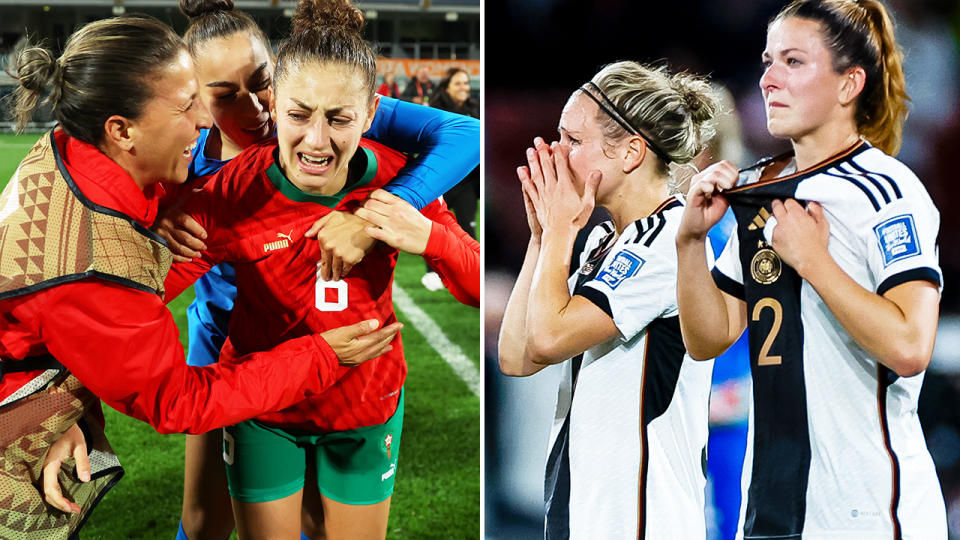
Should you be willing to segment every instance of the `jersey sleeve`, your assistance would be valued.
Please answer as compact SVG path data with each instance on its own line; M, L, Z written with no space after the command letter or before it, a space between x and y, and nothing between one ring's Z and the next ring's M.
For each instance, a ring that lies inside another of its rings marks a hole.
M876 293L882 295L892 288L903 283L916 280L929 281L942 289L942 275L938 260L937 238L939 227L939 213L930 201L914 197L905 197L893 201L876 212L865 226L860 229L867 263L876 284Z
M97 280L86 280L55 287L41 313L38 324L50 352L97 396L120 412L148 423L161 433L202 433L292 405L332 384L339 365L336 354L320 336L310 335L288 341L271 350L247 355L238 363L216 364L202 368L187 366L173 317L156 295Z
M430 218L433 222L427 246L423 254L424 259L435 269L446 287L459 302L479 308L480 298L480 254L479 243L458 225L454 216L442 202L438 201L427 206L423 211L424 215Z
M742 265L739 254L739 246L738 231L734 228L730 234L726 244L716 261L711 273L715 283L720 290L744 301L745 296L742 273Z
M594 277L574 289L573 294L582 296L596 305L611 317L623 337L628 340L640 333L651 321L676 310L676 278L677 272L675 251L671 254L673 239L664 237L648 247L641 243L626 243L615 246L602 262L602 266Z
M409 161L384 188L405 200L419 210L457 184L479 165L480 155L480 123L477 119L387 97L381 96L379 106L370 129L363 135L401 152L418 153L417 157Z
M231 242L235 239L231 231L231 225L237 217L236 202L238 195L231 182L233 174L251 174L240 166L241 162L239 157L210 177L197 179L197 185L203 187L193 191L183 202L181 210L195 220L207 233L207 237L204 241L207 247L200 256L188 262L174 262L165 279L165 301L169 302L219 263L229 259Z

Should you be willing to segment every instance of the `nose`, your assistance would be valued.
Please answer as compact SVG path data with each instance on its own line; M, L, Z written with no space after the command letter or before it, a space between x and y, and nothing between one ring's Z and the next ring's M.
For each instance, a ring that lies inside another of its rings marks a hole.
M212 127L212 116L207 108L199 98L195 102L193 109L195 117L194 119L197 130L204 129L208 129Z
M778 64L774 63L766 67L760 79L759 84L761 90L767 93L775 89L781 88L782 84L782 68Z
M304 142L312 148L323 149L328 146L329 138L329 127L324 119L319 119L308 127Z
M253 116L258 117L268 106L266 102L260 99L259 94L251 92L248 95L249 105L245 104L244 109L248 106Z

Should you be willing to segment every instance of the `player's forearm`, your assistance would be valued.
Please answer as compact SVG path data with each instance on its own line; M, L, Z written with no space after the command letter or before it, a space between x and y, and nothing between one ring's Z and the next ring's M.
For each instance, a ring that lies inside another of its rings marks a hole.
M460 302L479 308L480 291L479 243L454 224L448 227L434 220L423 256L438 273L452 295Z
M527 315L528 338L525 353L532 362L545 365L559 363L573 355L564 348L564 332L569 332L572 327L564 318L565 309L570 302L571 298L567 282L567 277L571 262L573 247L578 230L572 226L544 232L538 261L531 285L529 304Z
M703 360L716 357L723 353L741 335L745 323L738 322L736 315L729 313L729 307L723 293L714 282L710 274L706 260L705 243L701 240L682 241L678 238L677 247L678 264L677 285L677 297L681 330L684 344L692 358Z
M858 284L830 256L816 265L812 265L801 274L811 285L837 320L860 347L867 351L875 360L902 376L912 376L926 369L932 356L938 312L938 293L933 285L915 287L911 294L929 296L927 307L914 313L906 312L893 300L869 291ZM909 305L913 298L903 304Z
M382 97L380 106L371 129L366 135L400 151L419 153L418 157L407 163L393 180L386 185L385 189L404 199L416 208L421 209L457 184L479 165L481 132L479 120L428 107Z
M500 369L504 374L512 376L526 376L535 373L545 367L531 363L525 356L528 330L526 326L528 303L530 295L530 288L540 249L539 237L530 239L521 270L516 280L505 308L500 330L498 345L498 353Z
M310 335L288 341L272 350L249 354L229 363L219 363L203 368L181 365L160 384L157 394L144 410L147 421L160 433L184 433L198 434L241 422L272 411L281 410L301 401L308 395L319 393L330 385L339 366L335 353L319 336Z
M148 423L161 433L185 432L201 433L292 405L310 394L319 392L334 382L339 365L336 355L321 337L311 335L288 341L269 351L257 353L230 363L201 368L186 366L178 330L169 312L156 295L113 284L100 284L91 280L58 286L40 317L40 328L49 351L98 397L119 411Z

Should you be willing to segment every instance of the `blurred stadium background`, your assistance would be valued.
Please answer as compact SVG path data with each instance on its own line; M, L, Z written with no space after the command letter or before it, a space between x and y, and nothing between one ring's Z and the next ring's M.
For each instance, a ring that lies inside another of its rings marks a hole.
M382 0L367 2L354 0L354 5L363 10L366 18L365 37L379 49L378 85L387 73L394 75L401 91L420 67L426 67L435 83L448 67L456 66L466 69L470 75L474 97L478 96L482 81L480 69L480 0ZM36 40L44 40L48 47L59 54L67 38L74 29L93 20L125 13L147 13L165 22L182 34L188 22L179 10L177 0L0 0L0 54L6 55L27 35ZM250 14L274 43L288 34L296 0L234 0L235 7ZM0 97L13 90L15 83L7 73L0 73ZM40 110L35 121L41 124L50 120L49 110ZM0 116L0 129L9 129L9 115L5 110Z
M549 431L556 401L557 373L547 370L529 379L510 379L498 373L496 343L502 309L522 260L529 234L515 168L525 163L524 150L536 135L555 140L560 112L569 95L606 63L624 59L667 64L672 69L708 74L729 93L734 114L725 120L727 136L717 152L742 167L789 146L768 136L758 83L767 22L788 0L675 0L668 2L636 2L628 0L485 0L485 173L486 187L485 390L485 518L487 538L510 539L542 538L543 478ZM905 141L899 157L920 176L941 212L940 259L945 279L936 352L926 376L919 412L929 448L936 463L948 509L952 538L960 540L960 243L960 192L955 161L960 145L960 3L955 0L884 0L894 13L899 43L904 48L908 91L913 99L905 129ZM712 436L747 418L743 375L717 373L711 402ZM709 540L731 537L724 534L717 503L708 507Z
M419 283L424 267L422 260L402 253L396 274L396 285L408 294L410 303L397 302L398 318L406 324L402 334L409 367L403 447L387 538L410 539L437 538L477 538L480 528L480 311L458 303L445 291L429 292ZM157 539L174 538L182 504L183 435L160 436L147 425L106 409L107 432L126 470L126 477L106 495L82 531L82 539ZM471 75L474 95L480 95L480 0L384 0L377 2L354 2L367 15L366 38L378 46L380 75L394 73L401 90L419 67L426 67L435 83L449 65L464 67ZM27 34L59 53L71 31L88 22L120 13L148 13L182 32L188 22L178 9L176 0L112 0L4 1L0 1L0 55L6 63L12 50ZM0 189L6 184L19 162L39 136L40 131L53 125L48 107L37 113L27 135L0 134ZM274 42L287 35L295 0L235 0L236 7L251 14ZM193 298L192 288L170 304L185 346L187 337L184 310ZM0 97L13 91L15 80L0 72ZM0 132L11 131L10 117L5 107L0 115ZM447 362L459 360L468 366L457 371ZM441 332L451 343L445 349L437 332Z

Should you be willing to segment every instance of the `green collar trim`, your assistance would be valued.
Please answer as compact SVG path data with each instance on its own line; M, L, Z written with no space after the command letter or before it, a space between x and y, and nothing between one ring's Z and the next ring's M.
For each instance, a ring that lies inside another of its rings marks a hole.
M375 177L377 170L377 162L374 153L367 148L357 147L363 152L356 152L348 167L352 169L362 167L364 171L360 179L352 184L347 185L334 195L319 195L307 193L292 184L279 167L276 152L274 158L274 163L267 169L266 174L276 188L285 196L294 202L307 202L320 204L329 208L335 207L350 192L367 184Z

